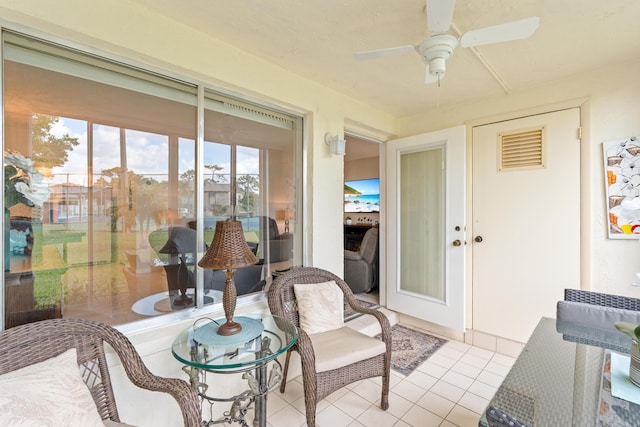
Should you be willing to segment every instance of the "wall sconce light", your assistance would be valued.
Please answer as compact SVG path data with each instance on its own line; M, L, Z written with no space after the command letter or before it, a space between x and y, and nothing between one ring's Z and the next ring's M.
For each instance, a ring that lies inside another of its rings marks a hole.
M338 155L345 155L346 151L346 140L339 139L338 135L332 136L328 133L325 136L325 142L330 148L330 153Z

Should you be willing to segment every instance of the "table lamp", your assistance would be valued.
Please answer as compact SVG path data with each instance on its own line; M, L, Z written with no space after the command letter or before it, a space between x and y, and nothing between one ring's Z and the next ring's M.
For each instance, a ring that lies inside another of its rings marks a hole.
M187 255L191 254L195 255L196 249L196 234L194 230L188 229L181 227L171 227L167 240L164 246L157 252L169 255L169 264L165 266L170 291L179 291L180 295L171 302L177 306L186 306L193 304L193 299L187 295L188 288L193 286L192 275L187 266ZM173 263L178 258L177 264Z
M236 305L237 293L233 279L234 269L248 266L257 263L257 259L248 246L245 240L241 222L236 220L228 219L216 223L215 233L211 244L204 256L197 264L201 267L216 270L225 270L226 278L223 294L223 306L226 322L218 328L217 334L226 336L235 335L243 329L239 323L232 321Z

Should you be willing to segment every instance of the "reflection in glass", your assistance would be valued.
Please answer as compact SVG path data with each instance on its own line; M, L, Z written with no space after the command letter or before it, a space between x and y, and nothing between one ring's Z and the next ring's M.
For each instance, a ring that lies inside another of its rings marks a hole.
M196 259L212 239L216 221L235 215L243 222L244 234L261 262L236 273L239 294L261 291L271 278L271 270L288 267L301 258L300 221L291 221L291 233L283 233L284 225L275 221L277 209L296 210L295 165L300 153L295 144L300 138L296 121L277 113L253 112L255 107L225 111L232 102L208 93L203 147L197 148L197 99L195 86L52 45L6 33L4 48L4 123L5 177L20 177L6 166L14 152L26 161L24 177L32 179L32 189L41 185L48 193L36 204L16 193L15 185L5 186L5 328L51 317L81 317L117 325L194 306L197 292L203 292L205 304L220 302L218 281L224 285L224 272L203 271L204 281L197 283ZM204 156L203 182L197 182L197 155ZM288 243L283 253L270 244L276 238ZM197 201L198 189L203 189L203 200Z

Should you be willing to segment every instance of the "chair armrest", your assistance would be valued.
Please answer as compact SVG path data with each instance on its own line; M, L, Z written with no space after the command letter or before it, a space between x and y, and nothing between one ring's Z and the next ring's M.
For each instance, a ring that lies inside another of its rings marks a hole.
M391 351L391 345L392 341L391 328L390 323L386 315L377 309L373 308L366 307L359 304L358 300L352 295L347 297L345 294L345 299L346 301L354 312L371 315L374 316L380 325L382 334L382 341L386 344L388 353Z
M348 251L350 250L344 250L344 260L355 261L361 260L362 258L358 252Z
M146 366L130 341L122 334L118 331L112 332L110 328L105 328L105 334L103 338L114 350L121 362L127 376L134 385L147 390L168 393L176 400L182 412L184 425L186 427L195 427L201 425L201 414L199 404L199 398L195 390L186 381L176 378L167 378L154 375Z

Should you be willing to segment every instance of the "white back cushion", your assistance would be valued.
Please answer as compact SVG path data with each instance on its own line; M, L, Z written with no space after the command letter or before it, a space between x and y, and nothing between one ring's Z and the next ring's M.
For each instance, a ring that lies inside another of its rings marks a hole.
M294 291L297 302L300 321L300 327L305 330L308 334L315 334L341 328L344 324L344 296L342 291L333 279L332 280L327 282L311 284L294 284Z
M83 381L77 363L77 354L75 349L71 349L55 357L11 372L0 376L0 426L40 427L44 426L59 427L104 427L103 423L89 390Z

